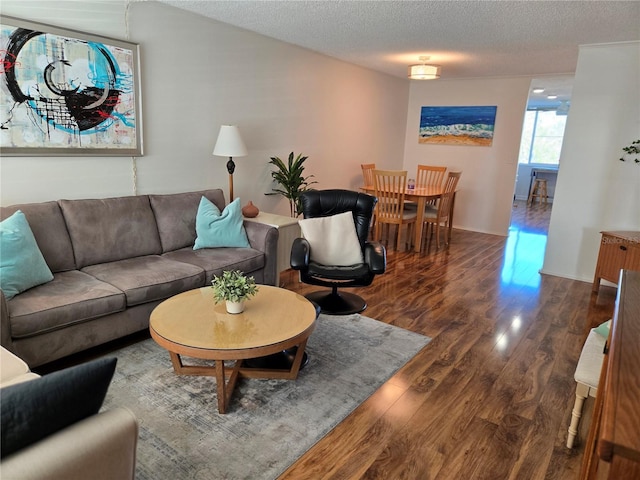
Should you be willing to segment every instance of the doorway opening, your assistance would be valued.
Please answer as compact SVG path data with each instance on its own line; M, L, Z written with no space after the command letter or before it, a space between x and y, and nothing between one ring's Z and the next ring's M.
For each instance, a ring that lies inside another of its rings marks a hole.
M534 78L531 82L526 112L524 116L517 171L514 189L514 208L537 209L550 210L552 207L566 121L570 108L573 76L565 75L561 76Z

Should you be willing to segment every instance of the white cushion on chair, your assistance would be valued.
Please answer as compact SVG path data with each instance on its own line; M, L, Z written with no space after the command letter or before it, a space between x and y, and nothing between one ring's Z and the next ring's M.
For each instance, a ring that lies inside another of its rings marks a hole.
M606 341L604 337L596 332L595 329L591 329L583 347L576 369L574 376L576 382L582 383L597 389L604 356L604 348Z
M426 205L425 207L424 214L424 218L433 218L433 219L437 218L438 209L436 206L432 205Z
M356 231L352 213L345 212L332 216L311 218L299 220L299 224L303 235L310 245L310 257L313 261L324 265L343 266L349 266L363 263L362 249Z

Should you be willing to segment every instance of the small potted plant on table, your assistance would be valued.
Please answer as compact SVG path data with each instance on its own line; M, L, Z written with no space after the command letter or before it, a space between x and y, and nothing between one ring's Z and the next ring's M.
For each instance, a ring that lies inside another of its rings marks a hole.
M244 310L244 304L245 300L256 294L258 290L254 277L244 275L240 270L232 270L223 272L221 276L214 276L211 283L214 293L215 303L225 301L227 312L233 314L242 313Z

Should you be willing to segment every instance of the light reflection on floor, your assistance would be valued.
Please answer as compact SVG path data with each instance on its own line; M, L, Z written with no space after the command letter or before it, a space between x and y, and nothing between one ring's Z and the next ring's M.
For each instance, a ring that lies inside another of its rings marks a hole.
M516 285L537 288L540 283L540 276L538 272L542 266L543 262L547 238L547 234L532 233L521 230L516 227L510 227L509 234L505 248L504 262L501 274L501 281L503 285Z
M538 297L542 278L539 272L543 265L551 207L550 205L529 207L523 202L517 202L514 206L507 239L505 245L500 281L500 292L512 301L518 295L523 295L531 301ZM495 345L496 351L505 354L514 348L514 344L522 338L520 331L530 319L522 317L516 304L510 323L497 330L495 334Z
M501 273L501 287L517 286L535 289L539 287L541 278L539 272L542 267L547 240L547 224L540 224L540 219L537 215L534 223L529 221L528 208L521 203L517 208L521 208L517 216L515 208L506 244L503 265ZM521 210L525 209L526 214Z

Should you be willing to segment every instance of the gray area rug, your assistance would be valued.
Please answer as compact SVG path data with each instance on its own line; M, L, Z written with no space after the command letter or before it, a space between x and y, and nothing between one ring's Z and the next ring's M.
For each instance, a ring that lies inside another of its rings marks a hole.
M240 379L227 413L218 414L215 377L177 376L173 371L168 352L149 339L123 348L109 355L118 357L117 368L103 407L124 406L133 411L139 421L140 433L137 454L137 480L186 479L273 479L277 477L367 398L431 340L427 337L356 314L348 316L320 316L315 330L308 341L307 350L310 360L295 381L254 379Z

